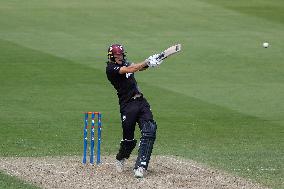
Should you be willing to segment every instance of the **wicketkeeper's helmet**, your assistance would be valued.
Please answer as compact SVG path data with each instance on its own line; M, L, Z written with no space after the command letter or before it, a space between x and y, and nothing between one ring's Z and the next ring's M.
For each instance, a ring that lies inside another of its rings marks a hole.
M126 51L125 53L123 46L119 44L115 44L111 45L108 49L108 59L112 61L115 61L114 55L123 55L123 59L124 59L126 55L125 56Z

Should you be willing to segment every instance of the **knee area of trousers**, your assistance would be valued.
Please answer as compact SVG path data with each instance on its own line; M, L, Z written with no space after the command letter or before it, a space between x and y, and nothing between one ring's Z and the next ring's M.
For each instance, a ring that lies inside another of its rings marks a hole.
M155 140L156 136L157 125L155 121L146 121L148 122L144 122L142 126L141 135L142 133L142 138L154 138Z

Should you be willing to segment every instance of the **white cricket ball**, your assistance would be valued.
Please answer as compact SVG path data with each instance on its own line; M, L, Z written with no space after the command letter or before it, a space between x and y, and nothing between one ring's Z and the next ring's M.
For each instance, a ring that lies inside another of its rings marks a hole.
M269 47L269 43L268 42L264 42L263 45L264 48L268 48Z

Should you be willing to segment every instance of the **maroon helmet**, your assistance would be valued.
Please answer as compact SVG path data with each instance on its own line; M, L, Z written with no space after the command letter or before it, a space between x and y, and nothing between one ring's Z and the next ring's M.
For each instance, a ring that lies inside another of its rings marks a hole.
M108 49L108 59L112 60L110 61L115 61L114 56L115 55L123 55L123 60L125 56L125 52L123 46L119 44L115 44L111 45Z

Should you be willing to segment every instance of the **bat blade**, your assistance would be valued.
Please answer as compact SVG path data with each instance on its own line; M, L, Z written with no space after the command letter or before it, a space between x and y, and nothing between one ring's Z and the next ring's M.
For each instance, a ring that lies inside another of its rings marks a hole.
M177 53L181 51L181 44L178 44L174 45L168 48L162 52L160 54L158 58L159 59L163 60L172 55Z

